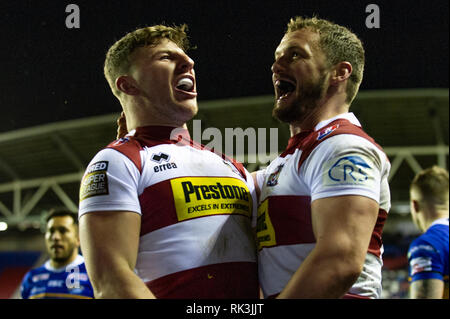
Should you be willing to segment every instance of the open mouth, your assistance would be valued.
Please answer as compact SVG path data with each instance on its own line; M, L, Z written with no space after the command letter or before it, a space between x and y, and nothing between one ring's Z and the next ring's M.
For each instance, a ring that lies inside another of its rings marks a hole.
M188 77L183 77L179 79L175 86L178 91L181 91L187 93L196 93L195 91L194 82L192 78Z
M278 79L280 80L276 80L275 85L277 95L277 99L279 100L288 97L293 91L294 93L295 87L296 89L295 83L286 80L282 80Z

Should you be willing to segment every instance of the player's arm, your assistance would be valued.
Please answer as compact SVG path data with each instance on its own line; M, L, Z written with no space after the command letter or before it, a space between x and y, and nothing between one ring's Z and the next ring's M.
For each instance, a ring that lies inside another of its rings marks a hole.
M346 294L361 273L373 230L378 216L378 203L367 197L353 196L341 196L318 199L312 202L311 210L313 230L316 240L316 246L294 274L278 298L339 298Z
M145 284L134 272L138 250L141 218L139 214L133 212L117 211L107 211L86 213L80 217L80 233L81 245L90 280L94 288L95 298L155 298Z
M409 297L413 299L435 299L448 298L448 285L445 284L443 275L445 267L442 257L439 252L441 250L433 246L433 243L426 238L421 236L412 242L408 251L409 272L410 280Z
M424 279L420 280L417 280L411 283L410 288L410 297L413 299L441 299L444 294L444 281L437 279Z

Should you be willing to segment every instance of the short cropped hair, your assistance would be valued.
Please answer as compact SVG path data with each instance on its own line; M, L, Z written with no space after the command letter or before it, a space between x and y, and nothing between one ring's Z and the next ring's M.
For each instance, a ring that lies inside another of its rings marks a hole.
M189 50L189 42L187 34L187 24L182 24L184 25L169 27L171 26L159 25L141 28L127 34L111 46L106 55L106 58L104 64L104 74L115 96L120 95L120 91L115 87L115 82L118 77L128 72L131 64L130 57L134 50L140 47L149 46L155 46L159 44L162 39L167 39L173 42L184 51Z
M346 102L350 104L356 96L363 78L365 59L365 52L361 40L349 29L324 19L321 19L315 16L311 18L302 17L298 16L291 19L288 24L286 34L303 29L307 29L317 33L320 37L319 46L328 60L329 66L333 66L340 62L347 61L352 65L352 73L347 84L347 95Z
M46 225L52 218L57 217L64 216L68 216L72 218L73 222L74 225L78 225L78 214L72 212L66 209L51 209L45 217L45 219Z
M420 193L421 199L433 205L448 205L449 197L449 174L447 170L443 168L439 167L435 165L420 172L415 176L411 184L410 189L416 190Z

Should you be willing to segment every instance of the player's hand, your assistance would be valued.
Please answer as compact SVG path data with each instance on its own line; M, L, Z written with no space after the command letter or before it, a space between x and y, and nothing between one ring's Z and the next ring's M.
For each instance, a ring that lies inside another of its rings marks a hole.
M117 135L116 139L119 139L125 137L125 136L128 132L127 128L125 115L123 111L122 111L117 121L118 128L117 129Z

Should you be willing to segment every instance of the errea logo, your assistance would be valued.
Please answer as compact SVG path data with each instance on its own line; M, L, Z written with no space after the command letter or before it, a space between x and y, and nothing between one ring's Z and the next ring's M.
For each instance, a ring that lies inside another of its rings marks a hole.
M170 157L171 156L167 154L161 152L157 154L156 153L152 154L150 158L153 161L161 165L155 165L153 168L155 173L161 172L164 171L171 169L176 169L177 167L176 163L174 162L169 162ZM161 163L163 162L167 162L169 163Z
M173 169L177 168L177 167L176 163L172 162L171 163L167 163L155 166L154 167L154 171L155 173L171 169Z
M155 162L160 163L163 161L164 161L168 162L170 158L170 155L161 152L158 154L152 154L151 159L151 160Z

